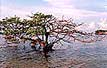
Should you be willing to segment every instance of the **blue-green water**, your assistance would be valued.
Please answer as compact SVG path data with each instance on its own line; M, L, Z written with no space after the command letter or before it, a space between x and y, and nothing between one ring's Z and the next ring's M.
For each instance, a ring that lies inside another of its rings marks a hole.
M0 68L107 68L107 40L103 41L99 41L92 43L86 43L88 44L84 43L74 42L71 44L66 44L62 46L55 46L55 51L50 53L49 52L50 57L48 57L47 61L46 59L43 55L43 54L36 51L32 51L32 50L29 45L29 41L28 41L25 43L21 42L23 43L17 44L8 44L11 45L19 45L17 46L7 46L9 45L5 43L5 39L2 38L2 36L0 36L0 41L1 39L0 44ZM25 44L25 48L24 46Z

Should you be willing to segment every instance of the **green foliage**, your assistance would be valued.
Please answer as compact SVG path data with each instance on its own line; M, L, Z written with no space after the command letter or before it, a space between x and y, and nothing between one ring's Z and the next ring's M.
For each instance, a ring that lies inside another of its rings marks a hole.
M52 18L52 15L46 15L42 13L36 13L34 14L32 15L34 16L30 16L31 20L31 22L30 23L35 26L41 26L45 25L50 18Z
M29 35L44 35L45 34L45 30L43 28L37 27L39 28L29 28L26 33L27 35L31 34Z
M20 17L18 17L14 16L14 17L7 18L7 17L1 21L3 22L2 25L3 25L5 29L4 30L4 34L9 35L15 35L19 33L20 33L20 26L21 22Z
M53 16L51 15L46 15L42 13L38 13L40 12L36 13L29 17L32 19L29 20L25 19L21 20L20 17L15 16L13 17L9 17L11 18L6 17L6 18L1 20L0 23L1 24L5 27L4 32L5 35L15 35L13 36L18 35L20 35L24 33L26 33L26 35L39 35L37 34L41 35L45 35L45 34L47 31L47 26L46 25Z
M5 30L4 29L4 34L7 35L11 35L13 31L9 29Z

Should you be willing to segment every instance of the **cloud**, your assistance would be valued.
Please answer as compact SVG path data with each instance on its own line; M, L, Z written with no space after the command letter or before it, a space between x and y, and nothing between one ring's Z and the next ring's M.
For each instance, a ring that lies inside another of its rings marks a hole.
M29 13L29 10L27 13L26 10L22 10L15 7L10 7L4 6L0 6L1 13L0 14L0 18L9 17L16 15L21 17L24 18L25 17L26 19L26 15L30 14Z
M47 2L48 5L46 6L42 5L40 6L35 5L37 6L26 6L28 7L24 6L20 6L16 5L8 6L1 5L0 7L1 15L0 13L0 18L3 18L7 16L12 16L16 15L21 17L24 18L28 18L27 15L31 15L31 13L40 12L42 12L48 14L52 14L57 17L60 17L64 15L65 17L72 18L77 20L81 19L82 20L78 22L84 21L85 23L87 24L82 25L84 26L78 27L79 30L94 31L97 29L107 29L107 23L106 25L107 21L105 21L106 23L105 23L101 21L100 22L100 18L104 18L107 19L107 12L101 12L93 11L82 9L78 9L72 4L70 3L74 1L75 0L45 0L43 1ZM85 22L85 18L88 22L89 23ZM96 23L95 20L97 19L99 19Z
M105 17L103 20L102 18L100 23L98 23L99 29L102 29L107 30L107 19Z
M84 9L90 11L103 12L105 12L104 5L105 4L107 3L105 0L92 0L94 1L88 0L78 0L80 1L76 0L42 0L48 2L48 4L49 4L55 7L65 7L69 8L70 7L78 9Z
M12 6L13 7L5 6L1 6L1 16L0 14L1 17L10 16L16 15L20 16L24 18L25 17L26 19L26 16L32 13L39 12L37 11L49 14L52 14L58 17L62 16L63 14L65 16L75 18L73 19L78 18L76 19L83 17L95 16L102 15L107 15L107 13L100 14L100 13L90 11L82 10L74 9L70 8L72 9L66 8L61 8L51 7L47 6L49 7L42 6L38 6L34 7L36 6L25 7L21 8L22 7Z
M78 30L88 32L93 32L97 30L99 28L96 27L96 23L95 22L91 22L89 23L85 23L82 25L76 28Z
M75 18L88 17L88 18L91 17L95 17L104 16L102 17L106 16L107 18L107 12L100 12L88 10L87 9L86 11L87 7L83 9L84 8L80 9L79 9L76 7L74 6L79 6L83 7L87 5L88 3L90 7L91 8L95 9L99 9L100 8L97 8L101 6L101 7L105 7L102 5L103 2L104 1L99 1L95 0L94 2L92 7L91 5L92 1L88 0L80 0L79 2L76 0L43 0L45 1L49 4L51 5L51 10L49 9L52 13L60 13L61 14L69 17L70 16ZM95 6L94 5L95 4L94 3L98 3L96 4L95 5L98 5L97 6L97 7ZM101 5L99 4L100 3L101 3ZM92 8L95 7L96 7L96 8ZM73 4L74 3L76 4Z
M107 10L107 5L104 6L105 10Z
M50 5L55 7L59 7L62 8L60 7L65 8L63 7L67 8L65 7L70 8L68 7L72 8L74 7L70 4L71 0L43 0L49 3L47 4L51 4Z
M78 19L77 20L79 19L84 20L82 21L86 23L81 26L77 28L76 29L84 31L92 32L98 29L107 29L107 20L106 22L105 20L103 21L99 19L103 18L107 19L107 12L106 11L100 12L100 10L104 10L103 7L104 9L103 2L99 1L99 2L96 0L92 3L92 1L86 0L88 1L84 0L81 0L78 4L78 1L77 0L73 1L75 0L44 0L46 1L53 6L51 10L52 13L55 13L55 11L58 15L58 13L66 16L71 17L74 19ZM88 9L84 7L87 6L89 9L92 8L92 11L90 10L86 10ZM97 11L93 11L94 10L99 10ZM88 7L87 5L88 3L89 5ZM76 2L75 3L75 4L72 3ZM77 9L80 8L82 9ZM80 20L79 22L81 22ZM105 21L106 23L104 23ZM106 6L105 7L106 9ZM93 8L94 7L96 8ZM100 9L101 8L103 9Z
M82 25L76 28L78 30L90 32L93 32L97 30L107 30L107 19L105 17L103 20L102 18L99 22L95 22L85 23Z
M48 6L43 6L45 5L39 6L35 5L37 6L26 6L28 7L24 6L15 5L9 6L8 5L6 6L2 5L0 9L1 9L1 16L0 14L1 17L14 15L18 15L22 17L26 17L26 15L28 15L32 13L39 12L37 11L49 14L52 14L58 17L59 15L59 17L65 15L63 16L71 17L75 19L85 18L100 17L107 17L107 12L102 12L90 11L83 9L79 9L75 8L73 4L70 4L75 0L42 0L46 2L47 2ZM81 1L83 2L85 0Z

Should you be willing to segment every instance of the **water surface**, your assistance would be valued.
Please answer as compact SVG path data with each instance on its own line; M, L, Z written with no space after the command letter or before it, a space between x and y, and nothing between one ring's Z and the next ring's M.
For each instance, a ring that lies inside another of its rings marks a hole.
M17 47L15 46L11 46L11 47L6 44L5 39L2 38L2 36L0 36L0 41L1 39L0 44L0 68L107 68L107 43L106 39L105 41L98 41L94 43L89 43L85 44L87 43L74 42L71 44L64 44L64 46L55 46L55 51L49 53L50 57L48 57L48 59L45 58L42 53L38 52L39 51L34 51L31 49L29 45L29 41L28 41L25 43L21 42L23 43L17 44L8 44L11 45L18 45ZM25 48L24 46L25 44Z

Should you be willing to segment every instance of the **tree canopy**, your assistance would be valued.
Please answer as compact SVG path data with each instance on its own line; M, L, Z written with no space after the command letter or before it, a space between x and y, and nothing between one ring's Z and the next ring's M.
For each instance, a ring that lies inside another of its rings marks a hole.
M16 16L8 18L7 16L6 18L1 20L0 22L0 26L4 27L3 28L4 33L6 36L10 36L11 34L12 38L14 38L18 37L19 39L24 38L30 38L34 36L40 39L46 43L46 47L49 49L53 49L51 48L56 44L64 45L61 43L64 42L71 43L73 41L77 40L77 41L89 43L94 42L98 40L100 40L104 38L105 36L102 37L101 35L101 37L97 36L93 33L89 33L77 30L76 28L82 25L83 24L76 24L73 20L72 18L68 19L64 19L62 16L62 19L59 19L53 16L54 15L49 15L41 13L34 13L36 14L32 14L32 16L28 16L31 18L29 19L21 19L21 18Z

